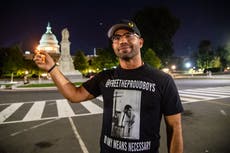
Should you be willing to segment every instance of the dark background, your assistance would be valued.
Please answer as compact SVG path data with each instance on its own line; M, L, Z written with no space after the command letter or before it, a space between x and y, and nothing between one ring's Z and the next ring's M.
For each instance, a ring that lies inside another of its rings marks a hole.
M150 7L168 7L172 13L180 19L181 23L180 27L175 35L173 39L174 45L175 55L188 55L195 50L197 50L200 40L210 40L213 47L215 47L228 43L230 36L230 7L229 2L221 0L190 0L186 1L174 0L146 0L136 1L128 0L106 1L93 1L83 0L85 1L73 0L58 1L50 0L35 0L31 1L27 0L22 0L18 1L14 0L6 0L0 7L0 17L1 21L0 28L0 47L7 47L16 43L20 43L24 50L34 50L39 43L40 38L46 31L47 22L50 22L52 28L52 32L56 35L58 41L61 42L61 30L67 27L70 33L71 49L71 53L74 54L78 50L83 50L87 54L93 54L93 48L99 48L106 47L108 42L106 34L111 24L115 23L121 19L132 17L135 13L137 11L147 6Z

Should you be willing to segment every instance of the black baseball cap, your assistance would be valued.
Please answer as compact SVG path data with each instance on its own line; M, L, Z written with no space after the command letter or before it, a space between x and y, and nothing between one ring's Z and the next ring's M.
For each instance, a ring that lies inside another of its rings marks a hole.
M135 23L133 21L124 19L125 20L121 20L120 23L115 24L109 29L107 34L109 38L111 38L115 32L119 29L126 29L135 33L140 36L141 36L141 34Z

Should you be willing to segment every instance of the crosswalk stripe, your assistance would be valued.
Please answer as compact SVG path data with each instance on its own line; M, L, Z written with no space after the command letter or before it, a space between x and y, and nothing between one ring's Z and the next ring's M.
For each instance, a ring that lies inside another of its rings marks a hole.
M189 97L201 99L208 99L206 100L214 99L206 96L193 95L191 94L185 94L181 93L179 94L180 96Z
M70 105L69 106L69 102L65 99L61 100L56 100L57 108L58 112L58 116L61 117L65 117L74 116L75 114L72 109Z
M223 86L221 87L215 87L201 88L197 88L189 89L185 89L182 91L189 90L194 90L192 91L200 90L211 91L215 90L214 91L226 90L230 90L230 86Z
M0 106L5 105L4 107L6 107L1 111L0 112L0 124L4 124L15 123L30 121L37 120L44 120L58 118L77 116L81 116L104 113L103 112L103 108L100 107L104 107L100 103L103 102L103 96L98 96L96 101L87 101L79 103L83 107L89 111L86 113L83 112L79 114L79 113L74 112L73 108L77 107L76 105L72 105L65 99L55 99L51 101L57 102L56 103L55 107L47 107L47 103L51 100L47 101L37 101L22 103L24 102L16 103L8 103L0 104ZM230 86L224 86L226 87L204 88L199 88L191 89L179 90L179 94L183 104L196 102L208 100L218 99L223 98L230 97ZM22 120L16 119L15 120L9 119L16 113L18 113L18 111L28 111ZM44 117L44 113L48 111L44 108L55 110L56 113L51 116L47 117ZM24 106L27 106L22 104L27 104L29 104L27 103L32 103L32 105L29 110Z
M87 110L93 114L102 113L103 112L102 108L93 103L94 102L88 101L83 102L81 103Z
M199 99L189 98L184 97L180 97L181 101L184 102L188 102L201 101Z
M28 121L41 119L42 114L45 106L45 101L39 101L35 103L34 103L27 114L26 115L23 119L23 121Z
M214 91L215 90L208 91L210 90L206 91L208 90L196 90L195 92L204 93L213 94L220 96L225 96L229 97L230 93L230 90L229 92L225 91L218 90ZM194 92L193 90L184 90L190 92Z
M97 97L98 100L103 101L103 97L101 96Z
M230 91L230 87L228 87L224 86L226 87L222 87L208 88L202 88L188 89L182 90L185 91L206 91L207 92L212 91L221 92L225 92L229 93Z
M12 104L5 109L1 112L0 113L0 123L2 123L16 111L17 109L23 105L23 103L15 103L13 104Z
M201 96L205 95L204 96L216 97L220 97L220 96L220 95L209 93L204 93L196 92L192 92L192 93L188 91L180 91L180 94L184 93L182 94L195 95L203 95ZM221 96L221 97L225 97L226 96Z

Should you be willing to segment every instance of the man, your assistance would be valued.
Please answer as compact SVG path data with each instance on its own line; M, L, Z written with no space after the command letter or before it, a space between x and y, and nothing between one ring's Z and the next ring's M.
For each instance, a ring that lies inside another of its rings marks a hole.
M121 115L119 122L119 126L120 126L122 130L121 131L121 137L126 138L132 138L132 137L134 138L136 137L133 137L132 132L133 126L134 128L135 120L135 115L132 109L132 106L128 105L125 105L124 110Z
M111 40L114 51L119 61L119 66L115 69L103 71L84 83L79 87L75 87L70 81L66 79L56 66L51 57L44 51L37 52L34 59L35 63L42 69L47 71L50 75L61 93L71 102L80 102L92 99L100 95L103 95L104 106L103 121L100 145L101 147L101 153L125 153L130 152L135 153L158 153L160 134L159 136L161 118L163 114L166 123L168 146L168 153L183 153L183 146L181 120L181 113L183 109L176 86L171 76L161 71L154 69L147 64L143 63L141 56L141 51L144 41L139 30L133 21L124 20L120 23L113 25L108 32L108 36ZM113 117L127 104L131 104L133 109L135 107L135 116L138 120L134 123L137 124L133 130L136 136L134 138L118 137L113 136Z

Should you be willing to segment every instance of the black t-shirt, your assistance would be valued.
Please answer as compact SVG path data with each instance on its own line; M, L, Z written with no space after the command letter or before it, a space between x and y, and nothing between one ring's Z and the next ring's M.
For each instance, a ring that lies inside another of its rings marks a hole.
M119 66L115 69L103 71L83 84L83 85L87 91L96 97L102 95L104 103L103 121L100 145L101 147L101 153L132 153L158 153L160 134L159 136L161 118L163 113L166 116L176 114L182 112L183 109L176 86L171 76L159 70L154 69L145 63L144 65L136 69L129 70L123 69Z

